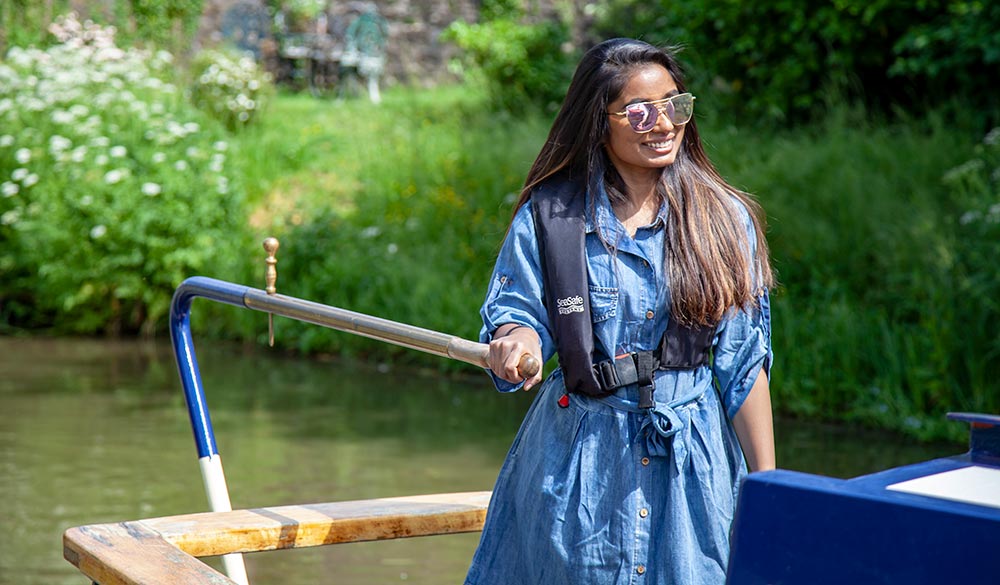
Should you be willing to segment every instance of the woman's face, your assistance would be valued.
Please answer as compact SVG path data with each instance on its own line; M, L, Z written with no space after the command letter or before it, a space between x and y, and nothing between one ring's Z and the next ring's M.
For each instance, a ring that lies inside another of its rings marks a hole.
M610 131L605 147L612 162L623 177L640 173L658 174L659 170L673 163L681 146L685 126L674 126L661 111L653 129L646 133L638 133L633 130L625 116L609 115ZM660 64L648 64L637 68L625 86L620 96L609 105L608 112L621 112L630 103L654 101L670 97L680 93L675 82L669 72Z

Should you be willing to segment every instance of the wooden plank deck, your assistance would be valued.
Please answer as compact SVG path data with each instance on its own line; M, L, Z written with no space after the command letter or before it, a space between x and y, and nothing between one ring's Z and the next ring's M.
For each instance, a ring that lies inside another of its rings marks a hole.
M287 506L192 514L72 528L64 533L64 557L94 581L103 585L149 585L162 583L191 584L228 584L233 582L194 557L316 546L332 544L480 531L482 527L491 493L487 491L397 497L355 501Z

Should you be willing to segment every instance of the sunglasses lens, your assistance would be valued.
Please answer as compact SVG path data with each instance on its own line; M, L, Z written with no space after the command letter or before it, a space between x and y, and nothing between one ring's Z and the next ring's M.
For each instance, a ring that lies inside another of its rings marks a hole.
M682 125L687 123L691 119L693 112L694 98L689 94L683 94L667 102L665 109L665 113L673 125Z
M640 103L627 106L625 110L627 119L634 131L642 133L650 131L655 126L659 112L654 105L647 103Z

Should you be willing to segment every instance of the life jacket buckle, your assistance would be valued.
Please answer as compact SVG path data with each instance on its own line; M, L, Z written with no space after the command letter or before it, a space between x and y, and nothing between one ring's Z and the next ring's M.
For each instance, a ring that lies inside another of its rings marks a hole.
M640 391L639 408L653 408L653 372L659 368L659 360L654 351L647 350L625 354L594 364L593 371L602 391L606 393L612 393L622 387L637 383Z
M606 392L611 392L623 385L621 380L618 375L615 360L605 360L595 365L595 373L602 390Z
M648 409L654 407L653 394L654 387L653 378L653 373L658 367L658 361L654 356L653 352L649 351L642 351L634 354L635 364L637 376L637 381L639 389L639 409Z

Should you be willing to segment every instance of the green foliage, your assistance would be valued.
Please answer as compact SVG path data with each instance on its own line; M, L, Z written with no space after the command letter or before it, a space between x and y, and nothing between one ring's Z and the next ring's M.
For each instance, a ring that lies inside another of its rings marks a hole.
M13 48L0 65L0 253L2 323L8 326L45 326L54 323L57 330L83 333L152 330L165 319L172 292L182 279L209 267L235 265L226 252L241 244L245 221L240 185L227 173L228 144L222 129L187 105L169 79L170 55L115 47L112 30L78 23L70 17L59 22L60 43L47 50Z
M966 137L936 118L875 126L862 114L840 108L824 122L808 129L771 136L731 131L711 139L719 151L712 156L741 185L759 193L770 220L769 240L782 285L774 299L774 339L777 358L773 388L775 403L781 411L814 418L861 421L926 438L958 434L963 430L944 422L943 413L952 410L996 411L1000 406L990 381L998 375L995 358L995 290L974 294L962 284L961 264L978 278L995 272L986 261L972 259L964 247L978 240L955 230L956 219L967 207L942 184L942 176L972 153ZM994 244L976 243L984 249Z
M119 28L124 44L136 44L149 47L157 47L166 49L177 55L185 54L189 49L196 33L203 10L204 0L116 0L114 7L116 22L125 23Z
M27 47L32 46L44 46L51 40L48 34L47 27L55 14L60 14L70 9L71 0L52 0L45 2L39 2L35 0L2 0L0 4L0 55L6 52L7 48L13 46Z
M275 0L275 3L282 6L292 15L296 17L308 20L314 19L327 8L328 0L287 0L280 2Z
M706 89L710 84L735 114L768 121L802 120L822 112L828 106L829 94L860 99L873 108L887 111L896 106L917 113L942 92L972 98L972 103L988 106L995 117L999 109L987 84L996 77L1000 23L1000 8L988 3L947 0L912 1L908 0L837 0L833 2L805 3L796 0L655 2L622 0L601 6L597 28L605 36L638 36L657 43L680 43L690 48L682 56L688 60L699 85Z
M948 1L944 10L933 18L910 28L894 45L896 59L888 71L891 77L919 80L921 88L935 88L934 95L943 92L961 95L973 106L996 116L996 80L1000 72L1000 3L973 1Z
M456 44L462 51L462 63L470 78L485 87L495 107L518 113L538 106L550 111L556 110L565 95L573 65L573 54L564 49L568 34L567 27L560 22L548 21L535 24L523 24L514 18L502 17L494 20L473 24L456 21L447 28L441 38Z
M481 0L479 15L481 21L487 22L499 19L512 19L520 17L524 13L521 0Z
M232 130L253 123L275 91L269 74L261 70L251 55L223 50L202 50L193 58L191 65L191 75L190 98L195 105L210 114Z
M51 41L47 29L56 16L72 10L77 11L85 18L103 24L115 22L120 44L166 49L176 55L183 55L190 50L204 8L204 0L47 0L43 2L35 0L2 0L0 4L0 55L10 47L46 47Z
M951 306L950 353L941 357L962 365L968 372L959 382L977 411L994 412L1000 410L995 393L979 393L978 389L993 388L1000 374L1000 339L997 335L997 325L1000 321L1000 278L995 263L1000 256L1000 128L993 128L976 148L970 159L946 173L943 180L959 207L959 212L950 217L949 226L954 230L955 254L947 258L949 271L944 274L954 285L955 303ZM976 348L976 352L969 352L966 348Z

